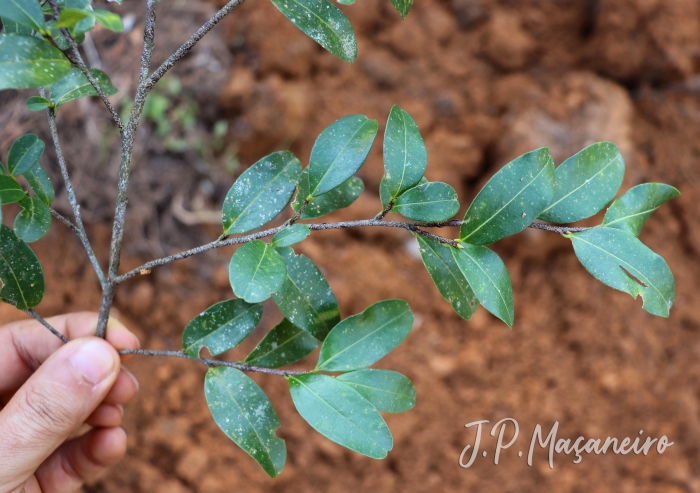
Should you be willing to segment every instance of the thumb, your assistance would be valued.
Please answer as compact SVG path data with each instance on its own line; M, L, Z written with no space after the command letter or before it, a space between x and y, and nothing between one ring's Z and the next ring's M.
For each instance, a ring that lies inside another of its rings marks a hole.
M101 339L90 337L72 341L51 355L17 392L0 414L0 485L22 484L52 452L75 432L105 397L116 380L120 366L119 355L110 344Z

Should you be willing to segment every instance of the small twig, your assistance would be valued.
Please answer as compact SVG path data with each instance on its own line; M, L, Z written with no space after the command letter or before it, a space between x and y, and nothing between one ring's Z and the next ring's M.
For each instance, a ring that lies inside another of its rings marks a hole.
M300 218L307 207L309 203L308 201L304 200L301 205L300 209L293 214L284 224L283 227L287 227L292 225Z
M181 358L202 363L209 367L220 366L225 366L235 368L242 371L256 372L276 375L286 377L292 375L301 375L309 372L286 370L282 370L253 366L242 363L225 361L216 359L196 358L192 357L181 351L152 350L146 349L128 349L117 351L123 355L164 356Z
M450 245L456 248L462 248L455 240L449 239L443 237L417 228L417 227L411 230L417 234L437 241L441 243Z
M40 323L50 331L64 343L68 343L69 341L67 338L52 326L42 317L36 313L32 308L27 310L21 310L25 313L29 315Z
M550 224L538 222L534 222L527 227L534 229L538 229L558 233L563 235L569 233L578 232L586 230L591 228L583 227L559 226L555 226Z
M381 220L392 210L394 203L391 199L383 211L376 215L375 218L377 220Z
M49 208L51 215L55 218L61 222L74 232L74 233L79 234L77 227L68 219L53 208Z
M96 273L101 284L104 285L105 281L105 276L90 243L81 218L80 206L75 195L62 151L56 125L54 108L47 108L46 110L51 134L57 158L66 189L67 196L75 217L75 231L81 242ZM39 90L41 97L47 96L43 88Z

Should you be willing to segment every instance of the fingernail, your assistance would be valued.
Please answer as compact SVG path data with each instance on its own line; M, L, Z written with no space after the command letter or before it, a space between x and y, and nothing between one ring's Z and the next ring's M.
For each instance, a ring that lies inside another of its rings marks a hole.
M114 350L104 341L94 338L85 342L78 346L70 357L71 363L87 382L95 385L107 379L111 374L115 372L115 359L113 354Z

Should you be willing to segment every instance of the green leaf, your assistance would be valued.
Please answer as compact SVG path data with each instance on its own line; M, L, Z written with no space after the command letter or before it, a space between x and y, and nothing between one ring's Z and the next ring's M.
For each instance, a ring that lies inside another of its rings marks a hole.
M554 223L572 223L593 216L614 198L622 183L625 169L624 161L616 145L608 142L600 142L591 145L566 160L555 170L555 181L554 194L551 202L539 216L540 219Z
M71 33L78 43L81 44L84 37L84 33L92 30L95 26L95 18L92 14L93 10L90 0L65 0L65 7L67 8L76 9L84 11L89 14L87 17L79 22L73 27L70 29Z
M52 85L49 89L52 102L57 107L79 98L98 95L98 93L79 68L73 68L66 76ZM112 84L107 74L97 69L89 69L90 73L107 96L114 94L118 91Z
M348 62L354 62L357 55L357 44L355 34L347 17L336 7L325 0L272 0L273 4L297 27L323 47L338 57Z
M301 172L301 164L294 154L288 151L281 151L270 154L258 161L240 175L228 193L223 204L222 221L225 234L243 233L257 228L267 223L280 213L287 205L293 194Z
M317 196L327 192L338 186L347 180L359 169L366 159L376 135L378 127L377 120L369 120L363 115L349 115L336 121L329 126L320 134L312 148L308 170L309 188L310 195Z
M332 441L363 455L377 459L384 458L393 447L393 439L385 421L374 406L354 389L332 377L321 374L304 374L289 377L290 392L295 406L300 415L317 431Z
M37 88L49 85L63 77L71 69L71 64L61 51L42 39L32 36L25 36L14 34L0 34L0 90L11 89Z
M258 303L267 299L282 286L286 278L286 271L285 262L273 247L259 240L255 240L242 246L236 251L231 260L229 270L229 279L234 292L237 296L250 303Z
M26 104L27 108L31 111L40 111L45 109L49 107L51 103L48 99L38 96L34 96L27 99Z
M455 261L450 248L431 238L416 235L422 260L426 268L442 297L452 305L456 313L465 320L469 320L480 304L478 299L464 276Z
M647 183L633 187L613 202L606 212L602 225L608 227L619 229L638 236L648 217L665 202L678 196L680 192L674 187L660 183Z
M2 12L2 17L9 19L27 28L40 32L44 31L46 26L40 4L37 0L0 0L0 12Z
M504 167L492 177L478 194L465 215L460 232L460 239L466 243L477 244L489 244L524 230L545 209L552 199L555 175L553 161L546 148L541 148L518 157Z
M415 406L416 391L410 380L402 374L393 371L372 369L366 369L339 375L337 379L350 386L369 401L372 405L380 411L390 413L399 413L409 410Z
M665 260L652 251L634 236L626 231L607 227L596 227L579 233L568 235L572 242L577 257L589 273L606 285L629 294L634 298L641 294L643 301L643 309L652 314L667 318L675 297L675 284L673 276Z
M286 447L284 441L274 434L280 426L278 418L268 398L259 386L243 373L236 369L222 366L207 370L204 388L206 399L211 413L216 423L222 431L240 447L258 462L270 477L274 477L282 471L286 458Z
M258 304L250 304L240 299L232 299L217 303L205 310L188 323L184 330L182 342L185 353L194 358L198 357L202 347L207 347L213 356L221 354L235 347L249 335L260 321L262 314L262 306Z
M336 210L350 206L361 194L364 190L364 183L359 177L352 177L347 180L337 187L321 195L313 197L305 209L300 218L303 219L310 219L320 217L335 211ZM292 207L295 211L299 211L305 198L309 196L308 185L308 169L305 169L302 173L297 194L295 199L292 203Z
M326 338L322 346L316 370L345 372L365 368L379 360L399 345L411 331L414 319L408 303L402 300L386 300L375 303L359 314L347 318L336 325Z
M48 175L38 161L36 164L22 174L22 175L27 181L30 187L37 197L41 200L48 206L52 204L55 197L55 192L51 181Z
M17 176L22 174L34 166L38 162L44 151L45 145L43 141L39 139L37 135L33 134L26 134L15 140L10 148L8 156L8 166L10 174Z
M338 0L338 4L339 3L343 5L353 5L355 2L355 0Z
M384 135L383 152L386 183L392 198L397 197L403 192L415 186L423 177L427 164L427 151L423 139L413 118L398 106L394 105L391 110Z
M446 220L455 215L459 209L459 204L456 191L450 185L440 182L430 182L411 188L404 192L396 199L392 210L408 218L420 221L436 222Z
M0 175L0 205L8 204L18 202L26 197L26 195L21 186L13 177L5 175Z
M0 20L1 20L6 34L16 34L28 36L31 36L32 32L32 29L24 26L13 21L3 16L0 16Z
M32 197L26 197L21 200L18 203L23 210L15 217L14 226L14 231L17 237L28 243L36 241L43 237L48 231L50 227L52 218L48 206L38 198Z
M386 178L382 177L380 181L379 192L381 202L383 207L386 207L391 199L392 199L388 187L386 183ZM423 185L429 183L427 179L423 176L416 186Z
M402 19L405 19L411 9L413 4L413 0L391 0L392 4L399 14L401 15Z
M44 289L44 280L42 268L35 254L27 244L16 236L12 230L4 225L0 225L0 280L2 284L0 291L0 298L14 304L19 310L26 310L39 304L43 297Z
M278 250L282 256L286 265L286 278L281 288L272 295L275 302L283 315L298 327L308 332L317 339L323 341L332 328L340 321L340 308L332 291L323 275L310 259L303 255L295 255L291 247Z
M287 247L302 241L310 234L310 230L308 226L304 224L295 224L285 228L274 235L271 243L273 247L279 248L282 247Z
M71 27L75 25L90 15L83 10L71 8L63 8L60 12L57 22L54 27L59 28L63 27L67 28Z
M92 14L96 21L105 27L105 28L114 32L122 32L124 28L122 20L120 16L115 13L111 12L107 10L99 9L95 9Z
M297 362L312 352L319 344L321 343L306 331L297 327L288 320L284 318L281 323L270 330L257 346L246 358L244 362L251 365L269 368L279 368Z
M514 310L512 286L506 266L497 254L488 248L478 245L463 244L463 249L450 248L457 265L468 282L479 301L485 309L503 321L512 329L514 321Z

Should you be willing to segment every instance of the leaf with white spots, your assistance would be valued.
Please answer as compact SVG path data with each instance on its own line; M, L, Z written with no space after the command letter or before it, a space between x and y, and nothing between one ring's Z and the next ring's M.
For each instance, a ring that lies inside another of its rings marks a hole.
M280 425L277 415L268 398L260 387L242 372L233 368L221 366L207 370L204 387L205 395L211 414L219 428L232 440L259 463L268 475L273 478L281 472L286 459L286 447L284 441L274 434Z
M377 459L385 458L387 454L393 447L393 438L383 418L372 404L349 385L345 384L330 376L321 374L302 374L288 377L290 392L295 406L300 415L317 431L332 441L363 455Z
M336 379L352 387L380 411L390 413L398 413L406 411L415 406L416 392L412 382L402 374L393 371L374 369L365 369L339 375Z
M410 11L413 4L413 0L390 0L393 6L404 20Z
M50 207L55 197L55 191L49 176L38 162L28 170L22 173L22 175L26 180L32 190L38 198L44 202L48 206Z
M40 3L36 0L0 0L0 12L2 12L2 17L10 20L26 28L40 32L44 30L46 25Z
M0 282L2 282L2 289L0 289L0 298L15 305L18 309L25 310L33 307L39 304L43 297L44 291L44 278L41 266L36 256L27 243L18 238L12 230L4 225L0 225Z
M372 305L359 314L349 317L337 324L324 340L317 365L316 370L346 372L368 367L382 358L398 346L409 334L413 325L414 317L408 304L402 300L383 300Z
M514 309L512 285L506 266L497 254L484 246L464 244L462 249L450 247L454 260L481 304L488 311L502 320L512 329L514 321Z
M362 165L366 159L376 136L378 125L377 120L369 120L365 115L349 115L336 121L323 130L317 139L312 149L308 168L309 194L306 198L318 196L327 192L337 187L350 178Z
M65 77L50 86L49 90L51 99L55 107L58 107L69 102L83 97L94 96L98 96L98 93L79 68L73 68ZM109 96L118 92L117 88L113 86L110 79L103 71L96 69L89 69L91 74L105 95Z
M244 362L249 365L270 368L279 368L297 362L309 354L321 343L306 331L297 327L285 318L267 334L247 357Z
M635 299L639 294L643 299L643 309L651 314L667 318L675 298L675 283L673 275L664 259L658 255L627 231L608 227L596 227L575 234L567 235L572 241L576 256L589 273L606 285L629 294Z
M282 256L286 265L286 278L282 286L272 296L276 304L284 316L295 325L309 333L317 339L323 341L331 330L340 320L340 309L337 301L327 281L321 272L309 258L303 255L296 255L291 248L280 248L279 252Z
M551 202L538 217L543 220L559 224L575 222L592 216L598 212L613 199L620 187L624 176L625 164L617 146L608 142L600 142L591 145L569 158L556 168L554 194Z
M612 203L605 215L602 226L614 228L629 232L635 236L639 235L643 226L650 215L664 203L680 195L679 191L672 186L661 183L645 183L632 188Z
M413 118L398 106L394 105L390 111L384 135L383 150L385 174L385 181L392 198L396 197L405 191L417 185L423 176L427 165L427 151L423 139Z
M336 7L325 0L272 0L272 2L282 14L286 17L298 28L323 47L346 62L354 62L357 56L357 42L352 26L346 16Z
M278 248L283 247L287 247L302 241L310 234L310 230L308 226L304 224L294 224L283 229L274 235L271 242L272 246Z
M197 358L202 347L207 347L212 355L221 354L235 347L249 335L260 321L262 314L262 306L258 304L250 304L241 299L232 299L217 303L198 315L188 323L184 330L182 342L185 353L192 357Z
M459 204L456 191L450 185L440 182L429 182L414 187L407 190L396 198L393 206L392 211L400 214L410 219L419 221L436 222L447 220L454 216L459 211Z
M301 164L294 154L288 151L279 151L271 154L258 161L240 175L228 193L223 204L222 219L225 234L243 233L257 228L267 223L280 213L287 205L293 194L301 173Z
M280 255L272 246L259 240L255 240L240 247L232 257L229 267L229 277L232 288L235 294L249 303L258 303L270 298L271 294L279 290L285 281L287 270L284 261Z
M323 194L313 197L304 210L300 218L303 219L310 219L320 217L335 211L336 210L350 206L364 191L364 183L360 178L353 176L338 186ZM299 182L297 195L291 205L295 211L299 211L305 198L309 196L308 185L308 169L304 169Z
M552 158L545 147L520 156L505 166L492 177L478 194L466 212L460 231L460 238L463 242L480 245L492 243L500 239L517 233L526 228L550 203L553 195L555 171Z
M11 175L16 176L20 175L34 166L38 162L44 151L45 145L43 141L39 139L37 135L33 134L26 134L15 140L10 148L8 156L8 168Z
M416 235L422 260L433 281L442 297L452 305L456 313L465 320L469 320L480 304L478 299L456 263L449 246L427 237Z
M61 51L42 39L36 37L13 34L0 34L0 90L7 89L19 89L43 87L52 84L66 75L71 68L71 63Z
M38 198L26 196L17 203L23 210L15 217L14 226L15 235L29 244L42 238L48 231L51 225L52 217L48 206Z

